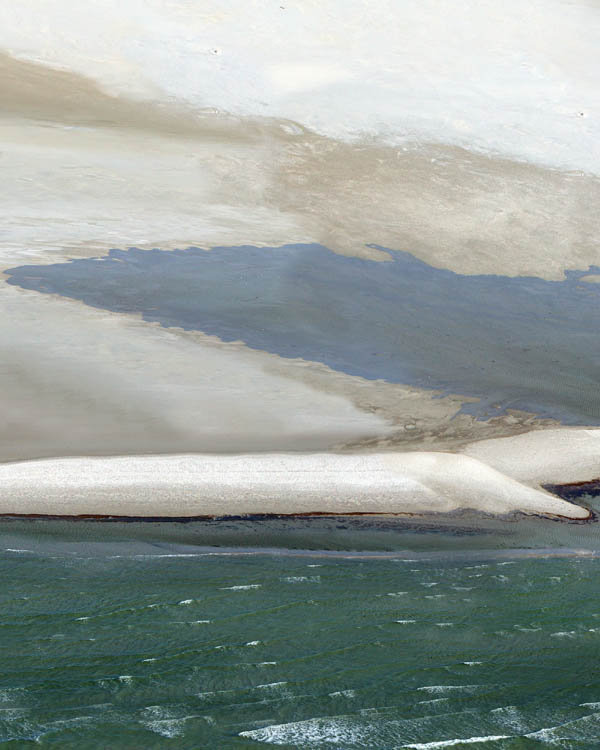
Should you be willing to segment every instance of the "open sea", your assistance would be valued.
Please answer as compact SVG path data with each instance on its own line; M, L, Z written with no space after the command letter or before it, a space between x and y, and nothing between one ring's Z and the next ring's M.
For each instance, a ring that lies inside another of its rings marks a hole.
M301 749L479 748L511 750L548 747L583 750L600 747L600 562L597 525L542 521L488 522L457 518L453 527L441 528L405 524L353 527L328 518L315 522L251 522L224 525L113 523L4 520L0 525L0 741L5 748L216 749L275 747ZM255 547L233 547L243 537Z

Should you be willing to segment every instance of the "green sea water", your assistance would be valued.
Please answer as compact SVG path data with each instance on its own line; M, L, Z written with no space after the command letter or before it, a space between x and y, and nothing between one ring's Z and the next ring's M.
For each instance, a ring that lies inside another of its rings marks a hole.
M549 747L575 749L600 748L600 559L597 552L511 549L502 536L411 531L399 536L403 549L354 553L212 548L193 544L189 527L185 544L176 538L178 525L162 539L154 526L6 522L0 527L0 741L5 748L227 749L273 747L307 749L483 748L510 750ZM551 525L547 528L591 538L596 526ZM389 546L371 536L371 548ZM302 526L301 539L306 542L310 533Z

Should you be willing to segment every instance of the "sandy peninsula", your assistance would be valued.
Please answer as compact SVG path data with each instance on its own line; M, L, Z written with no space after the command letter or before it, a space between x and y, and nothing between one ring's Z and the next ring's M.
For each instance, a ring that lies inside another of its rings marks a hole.
M276 515L413 514L446 513L463 509L495 514L521 513L584 520L591 516L587 509L561 499L542 489L539 482L523 482L470 455L430 452L340 455L331 453L141 456L98 458L66 458L3 464L0 468L0 515L162 517L218 517L272 514Z

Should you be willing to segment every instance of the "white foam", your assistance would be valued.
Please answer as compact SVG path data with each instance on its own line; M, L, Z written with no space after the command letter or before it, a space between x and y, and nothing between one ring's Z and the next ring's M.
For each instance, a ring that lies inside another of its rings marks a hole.
M281 681L277 682L262 684L257 685L256 688L261 689L269 689L279 687L287 684L287 681Z
M167 553L165 554L141 554L133 555L131 559L165 558L181 558L198 557L207 556L214 553ZM115 555L110 558L119 558L123 556L118 555Z
M480 685L433 685L429 686L422 686L417 688L417 690L433 693L440 693L456 691L473 692L481 687Z
M300 721L268 726L240 732L240 736L266 743L278 745L291 745L301 747L359 747L403 747L421 750L428 748L447 747L463 743L471 744L507 738L508 736L490 736L445 740L427 743L413 743L402 745L388 743L384 744L370 721L366 724L357 721L355 716L349 715L321 717ZM379 712L374 709L360 711L361 715L368 716ZM389 736L397 736L397 723L392 721L392 732Z
M261 584L248 584L246 585L236 585L228 587L221 587L220 591L221 590L241 591L246 590L261 588Z
M447 740L443 740L424 743L415 743L402 745L401 747L413 750L434 750L434 748L438 748L449 747L461 744L471 744L488 742L511 738L511 735L491 735L489 736L485 736L466 738L458 738Z
M509 705L492 709L491 714L493 714L496 721L500 721L503 725L507 727L512 731L516 733L522 734L527 731L528 720L523 715L519 708L513 705Z
M189 719L198 718L196 715L180 716L176 716L172 710L159 706L148 706L141 711L144 718L141 722L147 729L167 738L171 738L181 736L185 733L185 724Z
M7 552L18 553L33 553L33 551L31 550L25 549L5 548L4 552L5 551Z
M240 732L239 736L271 744L289 744L304 747L317 746L324 743L334 744L339 747L342 743L346 744L355 743L360 737L361 733L354 720L347 716L336 716L332 717L320 717L300 721L268 726Z
M254 640L246 643L245 646L251 646L251 647L259 645L262 642L258 640Z
M185 731L185 724L186 718L182 718L180 719L166 719L143 722L144 726L151 731L164 737L171 738L183 735Z
M329 693L329 697L341 697L354 698L356 695L356 691L351 689L347 689L345 690L337 691Z
M309 582L320 583L320 576L288 576L281 578L281 582L292 583L296 583Z
M188 599L177 602L180 605L188 605L192 604L194 600L192 599Z
M417 622L415 619L404 619L402 620L395 620L396 623L401 624L413 624Z

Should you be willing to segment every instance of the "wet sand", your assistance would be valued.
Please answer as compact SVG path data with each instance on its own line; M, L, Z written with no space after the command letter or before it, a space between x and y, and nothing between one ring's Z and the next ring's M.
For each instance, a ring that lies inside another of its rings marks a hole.
M482 419L516 409L567 424L600 424L600 399L596 382L597 364L594 352L600 321L600 288L579 282L584 271L567 271L564 282L494 275L462 275L430 266L409 253L379 248L390 255L390 263L343 257L320 245L295 244L278 247L214 247L167 251L130 248L92 259L75 259L67 263L18 266L6 271L7 283L44 294L68 296L93 307L118 313L141 314L144 320L166 327L201 331L225 342L240 341L252 349L323 364L352 376L463 395L470 400L461 410Z

